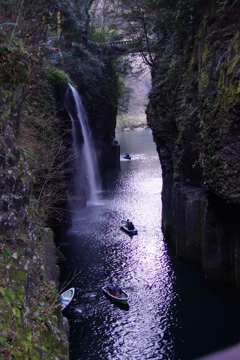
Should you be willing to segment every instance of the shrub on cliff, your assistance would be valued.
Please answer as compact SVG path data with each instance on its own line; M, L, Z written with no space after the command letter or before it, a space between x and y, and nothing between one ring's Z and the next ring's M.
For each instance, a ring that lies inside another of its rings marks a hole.
M50 84L58 86L60 86L64 84L70 83L72 82L68 74L67 74L63 71L53 67L46 67L44 70L46 78Z

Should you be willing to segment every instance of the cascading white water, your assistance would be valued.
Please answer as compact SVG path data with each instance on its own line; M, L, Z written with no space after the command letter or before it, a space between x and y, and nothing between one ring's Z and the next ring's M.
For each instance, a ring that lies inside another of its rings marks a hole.
M69 201L71 210L75 212L78 210L77 201L75 201L78 198L80 189L84 189L86 196L87 204L90 205L99 203L100 179L96 152L93 143L91 132L89 127L87 115L79 95L75 88L70 83L68 85L74 100L75 111L70 110L70 106L66 106L72 122L72 141L73 143L75 168L73 183L73 195L71 197L74 201ZM79 128L79 124L82 134L79 134Z

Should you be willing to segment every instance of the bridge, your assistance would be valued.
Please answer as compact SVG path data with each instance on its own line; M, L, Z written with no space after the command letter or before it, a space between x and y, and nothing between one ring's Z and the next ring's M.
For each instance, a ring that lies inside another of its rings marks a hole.
M110 57L117 57L125 55L131 53L137 53L147 51L146 47L147 43L146 39L138 38L140 39L128 40L114 41L105 43L102 45L104 54L105 54Z

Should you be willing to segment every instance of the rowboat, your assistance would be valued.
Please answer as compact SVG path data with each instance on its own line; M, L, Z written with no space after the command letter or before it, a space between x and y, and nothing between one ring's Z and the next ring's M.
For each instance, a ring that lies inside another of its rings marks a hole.
M74 296L75 291L75 287L74 289L73 287L69 289L64 292L60 295L60 299L62 306L61 305L61 310L64 310L66 307L72 300Z
M122 219L120 228L127 233L132 236L135 235L139 234L138 233L138 231L135 227L133 230L128 229L127 224L126 226L127 222L123 220Z
M105 295L109 298L115 302L122 304L126 304L128 300L129 297L127 293L122 290L121 289L121 294L120 294L116 296L115 296L108 291L108 287L107 286L103 286L105 287L102 287L102 290Z
M129 154L125 154L124 159L126 159L131 160L131 156Z

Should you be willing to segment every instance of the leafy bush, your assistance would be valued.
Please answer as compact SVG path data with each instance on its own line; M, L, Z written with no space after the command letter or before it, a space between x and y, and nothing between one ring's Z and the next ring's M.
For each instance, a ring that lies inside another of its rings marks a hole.
M63 71L56 68L51 67L47 67L45 70L46 77L49 82L50 83L54 85L62 85L67 83L71 83L71 80L68 74Z

